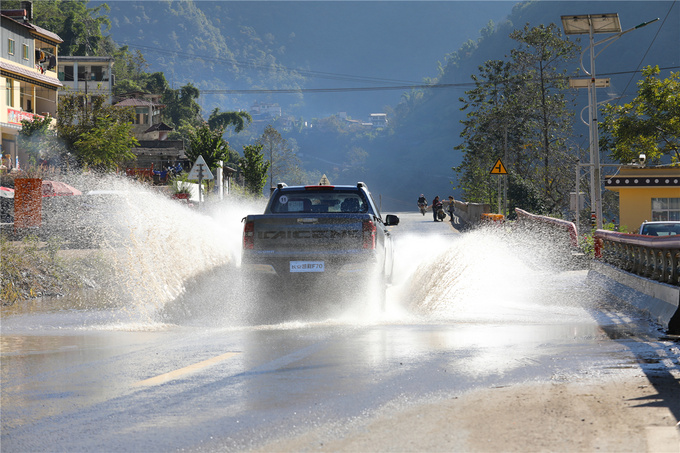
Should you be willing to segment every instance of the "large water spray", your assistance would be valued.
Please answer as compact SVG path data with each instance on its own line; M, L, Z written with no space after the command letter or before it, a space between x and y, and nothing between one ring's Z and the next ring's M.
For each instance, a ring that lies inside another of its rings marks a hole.
M558 264L564 261L565 251L557 244L532 232L491 227L479 229L462 235L444 244L440 241L434 248L436 253L422 260L410 276L401 303L412 312L435 319L439 318L465 322L551 322L550 317L581 316L583 312L578 306L582 297L584 273L580 272L565 272L565 267Z

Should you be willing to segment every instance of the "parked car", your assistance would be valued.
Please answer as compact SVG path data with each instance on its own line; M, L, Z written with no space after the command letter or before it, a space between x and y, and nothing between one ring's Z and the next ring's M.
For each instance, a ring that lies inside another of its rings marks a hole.
M646 221L641 224L639 231L639 234L643 235L652 236L669 236L676 235L680 234L680 221Z

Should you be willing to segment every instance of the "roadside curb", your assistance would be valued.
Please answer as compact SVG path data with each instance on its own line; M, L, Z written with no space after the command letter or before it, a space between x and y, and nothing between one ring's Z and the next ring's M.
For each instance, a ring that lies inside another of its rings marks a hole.
M680 288L675 286L653 281L622 270L607 264L596 261L591 261L591 268L588 273L586 281L594 283L601 287L615 298L633 306L645 312L653 319L668 329L672 318L679 312L680 300Z

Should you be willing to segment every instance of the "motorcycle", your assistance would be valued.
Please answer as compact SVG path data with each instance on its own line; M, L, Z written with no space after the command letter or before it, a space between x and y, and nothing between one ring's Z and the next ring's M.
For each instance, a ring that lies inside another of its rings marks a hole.
M427 208L427 203L418 203L418 205L419 209L423 216L425 215Z
M442 203L441 203L436 207L437 211L437 219L441 221L445 220L447 215L445 211ZM435 207L432 208L435 209Z

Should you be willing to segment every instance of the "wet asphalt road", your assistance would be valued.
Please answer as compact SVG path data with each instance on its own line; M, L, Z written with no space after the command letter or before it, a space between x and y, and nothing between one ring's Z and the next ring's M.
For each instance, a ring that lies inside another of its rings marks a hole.
M9 452L58 451L244 451L280 437L370 416L388 405L403 407L440 395L459 395L471 390L531 381L569 380L573 375L607 376L623 366L636 366L659 335L657 327L620 307L615 307L585 283L586 271L551 268L535 250L518 250L503 233L458 233L448 222L434 223L429 215L402 214L402 224L392 229L398 248L395 285L389 290L387 312L381 313L368 301L349 301L337 310L309 312L276 309L275 301L255 301L257 308L243 306L248 299L232 292L239 271L227 267L208 274L187 285L187 295L161 309L154 318L138 317L133 307L113 310L58 310L47 304L34 312L3 312L1 341L2 450Z

